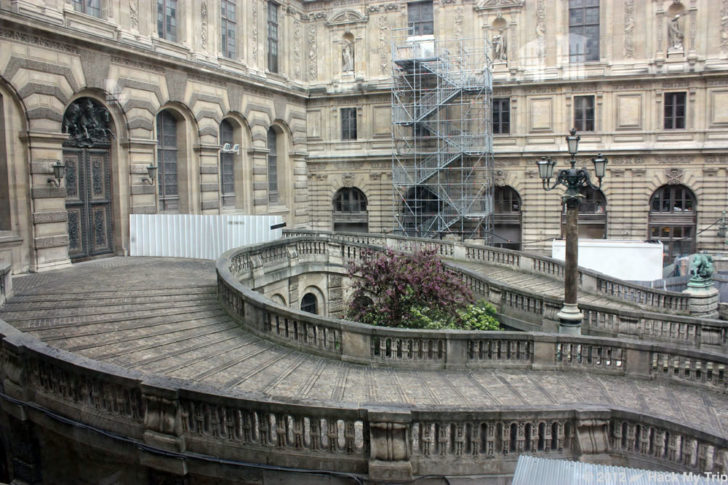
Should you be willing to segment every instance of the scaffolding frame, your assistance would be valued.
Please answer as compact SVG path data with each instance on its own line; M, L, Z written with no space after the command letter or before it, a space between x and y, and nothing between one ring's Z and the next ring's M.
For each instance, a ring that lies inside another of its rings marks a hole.
M443 237L456 234L460 239L483 238L489 242L493 229L493 163L491 110L492 94L491 65L485 40L459 38L452 40L436 39L432 36L408 36L409 29L393 30L392 51L393 81L391 95L393 156L392 162L394 233L417 237Z

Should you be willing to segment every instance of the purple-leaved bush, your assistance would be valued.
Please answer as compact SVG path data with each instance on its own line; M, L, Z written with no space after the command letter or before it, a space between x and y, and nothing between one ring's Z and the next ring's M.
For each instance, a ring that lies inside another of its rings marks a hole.
M380 252L368 250L363 251L361 263L349 263L348 272L353 283L354 291L348 317L354 320L370 324L395 327L422 327L421 318L424 308L428 317L458 323L460 319L459 310L474 302L473 294L454 273L447 270L434 249L424 249L411 254L397 253L391 250Z

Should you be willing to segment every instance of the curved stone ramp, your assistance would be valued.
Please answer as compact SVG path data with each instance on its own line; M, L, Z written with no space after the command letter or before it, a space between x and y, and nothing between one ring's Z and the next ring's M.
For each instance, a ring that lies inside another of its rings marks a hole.
M512 286L520 288L527 292L548 297L563 299L564 295L564 285L563 281L537 274L524 272L493 264L467 262L454 259L447 259L447 262L453 265L465 268L493 280ZM579 302L594 305L598 305L607 309L633 311L641 308L636 304L607 297L579 288Z
M355 365L299 352L251 335L237 326L216 304L214 262L155 258L114 258L71 266L70 268L15 278L16 295L0 310L0 318L55 347L150 374L162 374L232 391L250 392L289 402L343 402L358 405L440 406L449 408L512 409L582 408L592 405L622 408L663 418L720 436L728 436L728 396L717 392L669 383L577 371L545 372L508 369L436 370L396 369Z

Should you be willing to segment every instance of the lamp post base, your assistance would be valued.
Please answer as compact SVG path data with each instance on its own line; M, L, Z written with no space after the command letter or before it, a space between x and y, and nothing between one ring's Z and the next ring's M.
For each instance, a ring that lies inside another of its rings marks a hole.
M581 335L581 328L583 317L583 315L580 311L576 303L564 303L562 309L556 314L559 319L559 334Z

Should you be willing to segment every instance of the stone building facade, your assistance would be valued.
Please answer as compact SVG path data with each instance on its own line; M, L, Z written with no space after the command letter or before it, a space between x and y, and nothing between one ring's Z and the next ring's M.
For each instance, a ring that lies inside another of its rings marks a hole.
M545 154L564 167L568 158L564 136L573 125L581 134L580 163L602 152L610 160L602 192L584 194L582 235L665 242L667 258L694 250L720 251L725 247L715 224L728 203L728 158L728 0L439 0L419 2L392 1L134 0L0 0L0 258L11 261L15 272L43 270L98 255L126 253L129 246L129 214L167 212L202 214L238 213L283 215L289 227L390 232L393 226L391 110L391 35L408 24L426 36L483 38L493 62L493 112L495 164L495 244L542 251L561 233L560 197L543 192L534 161ZM67 165L65 180L56 187L52 169L57 160Z

